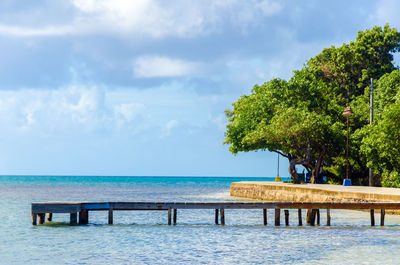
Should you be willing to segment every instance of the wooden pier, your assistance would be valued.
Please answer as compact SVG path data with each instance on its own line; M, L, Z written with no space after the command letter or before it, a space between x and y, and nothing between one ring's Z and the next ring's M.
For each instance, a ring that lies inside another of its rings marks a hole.
M303 202L305 203L291 202L47 202L43 203L32 203L31 212L33 225L41 224L45 223L46 213L48 222L52 220L53 214L58 213L70 213L70 225L83 225L89 223L89 211L104 211L108 212L108 224L114 224L113 215L113 211L133 211L137 210L164 211L168 211L168 225L177 224L177 211L185 209L210 209L215 210L215 224L225 225L225 209L233 210L238 209L258 209L262 210L263 216L263 224L267 226L267 209L274 209L275 215L274 226L280 226L280 219L281 210L284 210L285 220L285 225L289 226L289 213L288 209L298 209L298 225L302 227L302 209L307 209L306 223L312 226L320 224L320 209L326 210L327 218L326 226L331 226L331 220L330 209L365 210L370 210L371 227L375 225L375 210L380 210L380 226L384 225L385 210L400 210L400 202L373 202L351 203L335 203L329 202L319 203Z

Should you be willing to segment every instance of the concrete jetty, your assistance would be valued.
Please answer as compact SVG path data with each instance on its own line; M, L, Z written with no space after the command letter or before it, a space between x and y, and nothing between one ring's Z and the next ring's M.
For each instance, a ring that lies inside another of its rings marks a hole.
M367 186L350 186L319 184L296 184L279 182L263 181L244 181L242 182L235 182L231 184L230 191L231 196L268 201L304 202L400 202L400 189L396 188L369 187Z

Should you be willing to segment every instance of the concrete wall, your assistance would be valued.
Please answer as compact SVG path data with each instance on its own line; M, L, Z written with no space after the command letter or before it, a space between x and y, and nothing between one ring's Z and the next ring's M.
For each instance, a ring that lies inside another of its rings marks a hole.
M347 187L336 185L301 184L297 185L288 183L266 182L236 182L231 184L230 191L231 196L232 196L269 201L302 202L352 202L375 201L400 201L400 189L395 189L368 187L363 187L357 186Z

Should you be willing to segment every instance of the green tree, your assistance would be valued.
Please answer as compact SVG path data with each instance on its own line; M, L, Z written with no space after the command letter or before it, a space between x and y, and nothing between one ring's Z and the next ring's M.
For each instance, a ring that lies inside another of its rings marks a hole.
M289 159L290 165L289 171L293 179L297 179L294 165L302 165L312 172L314 180L322 165L331 176L339 179L344 176L345 161L344 157L345 143L344 139L346 131L345 118L341 115L346 106L351 105L355 113L352 117L350 125L352 133L351 138L350 161L353 173L358 179L365 179L367 170L365 157L359 151L364 134L362 130L369 122L369 88L369 78L377 79L395 69L392 54L400 50L400 33L387 25L359 32L355 41L343 45L337 48L333 46L324 50L319 54L308 61L301 70L295 71L292 77L289 81L274 79L260 86L256 85L249 96L243 96L233 104L233 109L225 111L229 122L225 136L225 144L230 145L230 151L235 154L240 151L267 150L279 153Z
M383 75L376 83L376 110L375 121L373 125L365 127L362 131L363 137L361 147L361 152L366 158L368 167L372 169L374 173L381 178L382 186L389 187L400 187L400 162L399 158L400 150L400 131L399 127L400 123L400 71L396 70L391 73Z

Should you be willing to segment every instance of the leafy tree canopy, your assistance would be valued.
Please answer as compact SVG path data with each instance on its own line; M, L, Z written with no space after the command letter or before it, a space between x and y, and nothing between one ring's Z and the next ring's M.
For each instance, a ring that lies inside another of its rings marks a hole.
M345 107L351 105L355 114L351 119L352 142L351 159L354 174L360 178L365 177L366 167L366 158L359 151L364 133L363 128L368 124L369 110L369 86L370 78L378 79L382 77L379 99L382 103L387 99L386 92L397 93L396 89L386 85L383 80L389 78L389 83L400 75L391 74L396 68L393 64L393 53L400 51L400 33L387 25L359 32L355 41L345 44L337 48L333 46L325 49L319 54L309 60L300 70L294 71L293 76L287 81L277 78L260 85L254 85L250 95L245 95L232 104L233 108L225 112L229 122L225 136L225 144L230 145L230 151L235 154L242 151L265 150L274 151L288 158L290 162L289 171L293 179L298 180L294 165L302 165L312 172L314 180L323 165L329 175L338 179L343 178L345 137L346 133L345 118L341 115Z

